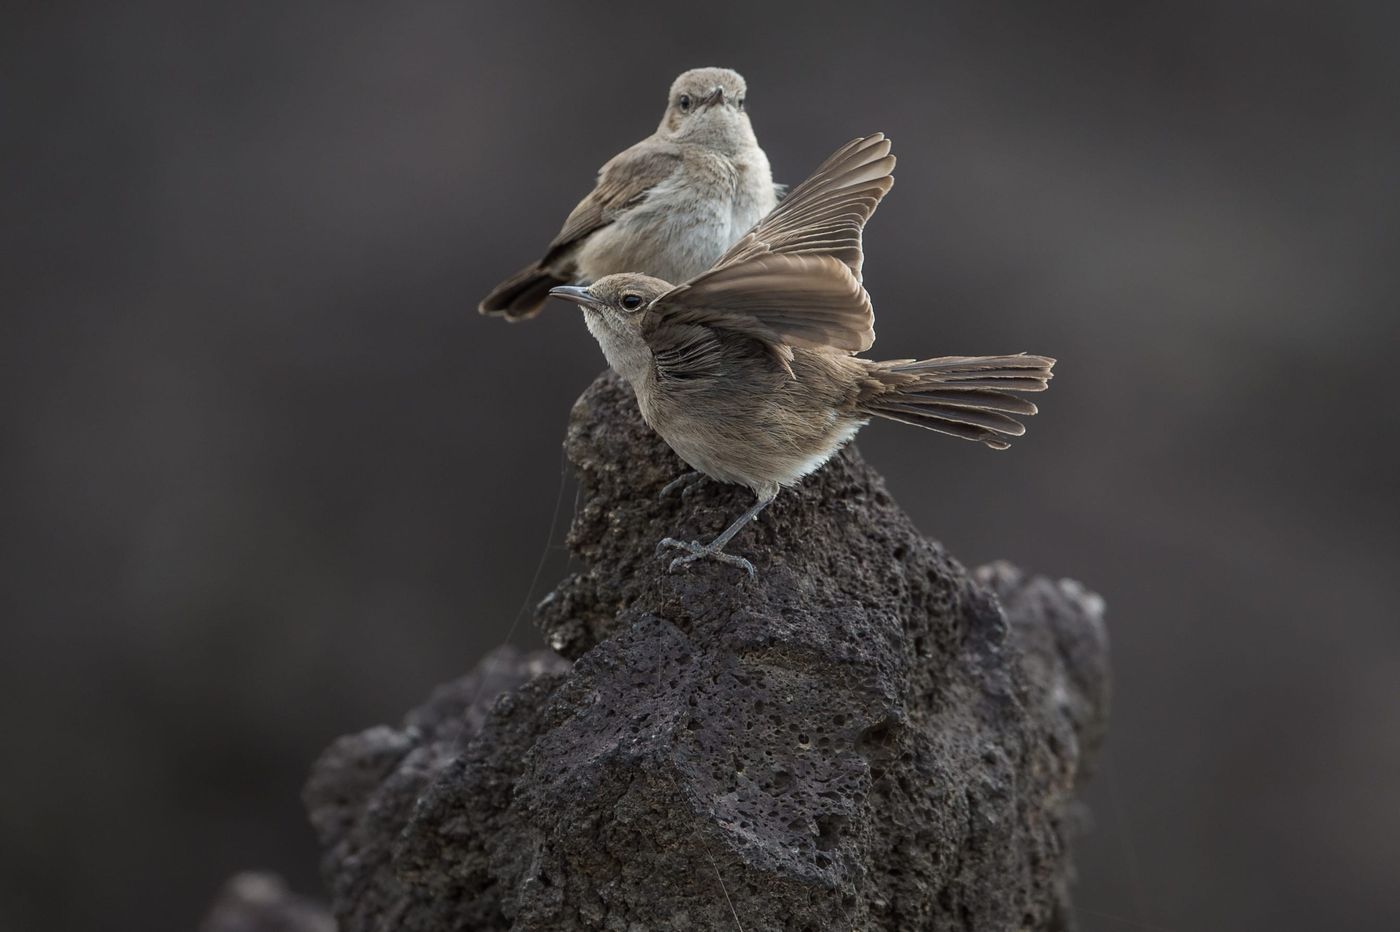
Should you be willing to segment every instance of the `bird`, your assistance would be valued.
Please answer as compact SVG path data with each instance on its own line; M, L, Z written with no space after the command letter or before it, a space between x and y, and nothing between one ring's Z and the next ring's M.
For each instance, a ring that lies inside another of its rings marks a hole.
M693 471L716 480L749 487L757 502L707 544L665 537L657 552L684 551L670 562L669 571L704 558L732 565L757 578L752 561L724 550L733 538L784 490L817 470L875 416L1003 449L1025 430L1017 417L1036 414L1036 406L1018 394L1047 389L1055 359L1036 355L964 356L876 361L860 357L874 342L873 307L862 281L862 228L893 183L891 143L882 133L856 139L839 149L705 272L679 285L647 275L628 273L605 276L587 286L555 286L549 293L578 305L611 367L632 385L643 419Z
M671 84L667 105L656 132L612 158L599 171L594 189L575 207L541 257L494 288L479 304L479 312L516 321L536 316L554 285L591 282L613 273L636 272L674 281L685 281L707 270L732 244L775 206L784 186L774 184L768 158L756 140L746 109L747 84L741 75L730 69L707 67L685 71Z

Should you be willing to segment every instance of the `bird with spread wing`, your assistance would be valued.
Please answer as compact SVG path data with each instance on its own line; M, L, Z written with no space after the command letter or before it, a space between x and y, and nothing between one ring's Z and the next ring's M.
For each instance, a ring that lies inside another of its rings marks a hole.
M644 419L693 470L716 480L748 486L758 498L754 505L708 544L667 538L659 546L684 551L669 564L672 570L703 557L738 566L754 577L753 563L724 549L738 532L787 488L819 468L873 417L886 418L1002 449L1025 429L1017 418L1036 414L1036 406L1018 394L1046 389L1055 360L1027 354L876 361L857 357L874 343L873 308L862 283L862 228L893 184L890 140L877 133L845 144L723 255L709 270L679 285L631 272L607 276L587 287L557 286L549 293L581 306L588 326L613 369L632 384Z

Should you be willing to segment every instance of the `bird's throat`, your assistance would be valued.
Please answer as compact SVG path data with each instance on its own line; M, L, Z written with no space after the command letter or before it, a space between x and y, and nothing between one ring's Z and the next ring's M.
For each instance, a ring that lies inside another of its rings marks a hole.
M623 325L611 319L606 312L585 308L584 312L586 325L600 346L609 365L614 371L629 381L635 389L645 380L653 365L652 353L640 335L625 329Z

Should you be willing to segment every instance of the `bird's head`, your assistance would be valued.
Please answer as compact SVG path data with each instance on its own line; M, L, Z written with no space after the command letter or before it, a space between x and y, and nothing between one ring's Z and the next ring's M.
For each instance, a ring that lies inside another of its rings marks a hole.
M730 151L756 143L745 107L747 88L743 77L731 69L709 67L689 70L681 74L672 84L666 109L658 129L662 137L675 142L691 142Z
M587 287L561 286L550 289L551 296L579 305L583 310L587 326L599 343L612 368L631 381L651 368L651 352L641 330L647 311L658 298L675 287L660 279L633 273L608 275Z

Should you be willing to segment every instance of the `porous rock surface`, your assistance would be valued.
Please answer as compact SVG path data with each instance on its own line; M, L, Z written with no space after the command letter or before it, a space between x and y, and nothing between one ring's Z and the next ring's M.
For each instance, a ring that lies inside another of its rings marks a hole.
M324 868L341 932L434 930L991 930L1068 928L1074 796L1105 730L1108 675L1101 602L1077 584L1029 577L1002 563L970 575L936 543L921 536L852 447L777 502L730 546L757 566L756 582L731 566L701 561L671 575L654 545L664 536L709 539L752 501L748 491L707 481L662 499L659 490L685 467L641 421L627 385L605 374L576 403L566 445L582 486L569 544L582 566L541 603L536 618L554 652L497 651L472 674L444 687L396 728L380 727L337 741L315 766L305 798L325 851Z

